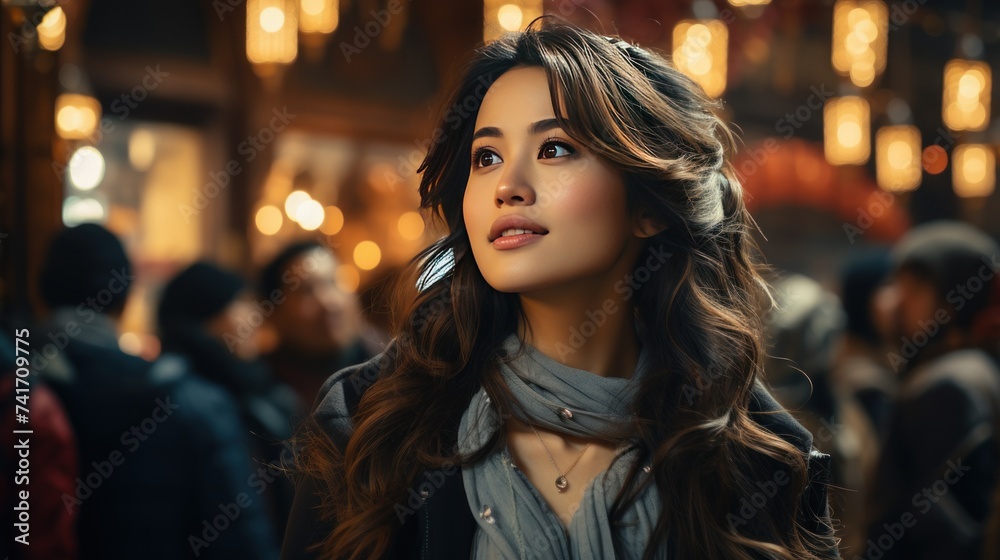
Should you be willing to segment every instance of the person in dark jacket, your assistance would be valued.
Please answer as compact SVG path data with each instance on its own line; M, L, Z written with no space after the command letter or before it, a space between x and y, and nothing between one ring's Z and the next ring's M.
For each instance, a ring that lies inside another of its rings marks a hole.
M895 343L886 356L890 365L900 377L899 393L891 414L883 452L877 468L869 516L867 548L854 552L862 558L979 560L984 536L983 525L990 515L1000 467L1000 372L995 357L978 347L971 328L983 313L990 313L990 294L997 279L1000 248L989 236L967 224L943 221L922 225L910 231L893 251L893 289L897 298Z
M254 489L247 483L252 474L247 437L236 403L222 387L193 375L179 360L162 359L152 363L119 350L116 328L134 278L131 265L119 240L102 226L87 224L63 230L56 236L45 259L40 279L42 296L52 310L48 338L58 342L58 355L70 366L68 375L48 376L52 387L65 405L79 444L79 473L72 491L62 495L64 507L78 515L77 534L81 559L273 559L278 551L264 507L248 500ZM40 371L44 376L55 369L46 366Z
M291 483L284 473L284 463L291 462L292 454L284 443L292 434L292 420L304 414L304 407L290 388L274 380L266 365L258 359L257 336L263 318L242 277L206 262L196 262L178 273L164 288L157 313L163 351L183 357L197 375L224 388L237 402L251 442L251 457L254 464L253 499L266 502L277 537L283 534L293 495Z
M421 169L422 208L448 228L446 234L410 260L400 285L402 298L391 348L368 363L335 372L305 426L296 462L302 477L282 549L284 558L463 558L630 559L839 558L826 500L830 456L813 449L811 435L775 403L761 380L764 348L761 306L770 295L755 263L750 221L731 160L733 137L700 87L659 56L621 40L562 24L535 24L478 49L445 107L463 110L445 113Z

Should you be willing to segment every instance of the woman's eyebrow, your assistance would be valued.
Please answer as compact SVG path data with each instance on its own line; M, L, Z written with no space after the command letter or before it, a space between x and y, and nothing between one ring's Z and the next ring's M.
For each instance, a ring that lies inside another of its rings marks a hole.
M561 127L555 117L534 122L529 127L529 135L535 135L551 129ZM503 137L502 131L497 127L482 127L475 132L473 136L473 140L484 137Z
M473 140L484 137L502 137L503 135L500 129L496 127L482 127L473 134Z
M560 127L559 123L555 117L538 121L529 126L529 134L534 135L556 128Z

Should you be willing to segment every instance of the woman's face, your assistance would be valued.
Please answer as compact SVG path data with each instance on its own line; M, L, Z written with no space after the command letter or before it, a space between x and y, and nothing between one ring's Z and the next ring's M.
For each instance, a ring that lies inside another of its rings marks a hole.
M621 175L569 136L556 123L545 71L537 67L517 67L506 72L488 89L478 113L470 157L472 165L463 201L464 218L476 263L487 282L500 292L521 293L567 285L573 281L603 276L635 263L640 240L635 236L628 217L625 188ZM498 219L513 217L529 219L531 224L495 225ZM493 239L501 230L507 230L507 235Z

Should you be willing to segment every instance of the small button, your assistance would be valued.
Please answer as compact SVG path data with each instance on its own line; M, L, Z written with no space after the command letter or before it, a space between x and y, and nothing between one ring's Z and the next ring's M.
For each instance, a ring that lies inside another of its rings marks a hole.
M495 520L492 514L492 510L490 506L484 505L479 515L489 524L494 524Z
M559 415L565 420L569 420L573 418L573 413L567 408L561 408L559 411Z
M419 495L424 499L428 498L430 495L430 491L427 487L422 487L419 492Z
M651 471L651 469L650 465L647 465L643 467L643 471L646 473L650 473Z

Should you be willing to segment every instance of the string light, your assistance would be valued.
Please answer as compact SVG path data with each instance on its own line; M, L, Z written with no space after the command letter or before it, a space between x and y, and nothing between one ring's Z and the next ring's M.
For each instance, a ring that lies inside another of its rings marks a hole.
M256 72L264 77L274 74L276 66L289 64L296 59L298 47L298 32L296 18L297 11L290 0L247 0L246 48L248 60L252 63Z
M947 62L944 71L944 86L942 116L945 124L952 130L984 130L989 122L991 89L991 67L984 62L970 61L957 59Z
M991 146L984 144L966 144L957 146L953 152L953 187L956 195L964 198L989 196L995 188L996 170L995 154Z
M875 140L876 150L876 170L877 182L882 189L892 192L903 192L912 190L918 187L921 181L922 173L920 144L921 140L919 131L916 126L904 125L882 127L877 131Z
M868 160L870 153L870 111L868 102L857 95L830 99L824 106L824 150L827 161L833 165L862 164Z
M848 76L855 85L862 87L870 86L876 77L884 71L886 63L888 28L888 10L884 2L877 0L838 0L834 6L834 15L832 39L832 63L838 73Z

